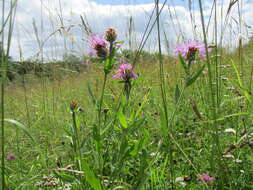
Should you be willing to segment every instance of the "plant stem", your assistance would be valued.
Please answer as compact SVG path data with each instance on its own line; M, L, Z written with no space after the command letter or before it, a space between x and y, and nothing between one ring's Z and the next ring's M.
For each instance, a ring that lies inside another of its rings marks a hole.
M78 129L76 121L76 113L74 109L72 112L73 127L74 129L74 135L75 139L73 139L74 141L74 146L75 152L77 155L78 156L82 157L81 156L80 151L79 140Z
M4 15L5 7L5 0L3 0L2 3L2 53L1 68L2 68L1 79L2 77L1 84L1 150L2 154L1 161L1 167L2 183L1 185L3 190L5 189L5 155L4 146L5 141L4 136L5 138L4 116L5 118L4 111L4 100L5 102L4 95L5 82L6 72L5 54L4 51L4 21L5 13Z
M102 169L102 155L101 148L102 150L101 143L101 122L102 116L101 118L102 108L104 98L105 86L106 86L107 76L109 74L104 73L104 77L102 89L100 101L99 105L98 116L98 127L97 131L98 139L97 146L98 146L99 162L99 167L101 171Z

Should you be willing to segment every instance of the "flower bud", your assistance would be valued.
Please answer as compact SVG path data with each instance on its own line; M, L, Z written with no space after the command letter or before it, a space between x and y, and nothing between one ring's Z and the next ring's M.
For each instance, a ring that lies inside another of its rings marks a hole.
M78 102L74 100L72 100L70 104L70 110L73 111L77 108Z
M108 42L112 43L115 42L116 38L117 38L117 34L115 29L111 28L108 28L107 32L106 30L105 38Z

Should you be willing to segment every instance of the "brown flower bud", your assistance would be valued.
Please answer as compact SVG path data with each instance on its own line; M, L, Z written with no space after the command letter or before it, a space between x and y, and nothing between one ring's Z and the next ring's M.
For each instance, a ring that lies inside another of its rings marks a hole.
M117 34L115 29L111 28L108 28L105 35L105 38L107 41L112 43L115 42L116 38L117 38Z
M70 108L72 112L73 111L77 108L78 102L74 100L72 100L70 104Z

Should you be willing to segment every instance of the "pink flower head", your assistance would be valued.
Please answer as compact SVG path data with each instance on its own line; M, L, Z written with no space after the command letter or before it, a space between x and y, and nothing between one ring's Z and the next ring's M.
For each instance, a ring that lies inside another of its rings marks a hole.
M100 58L105 58L107 56L108 52L108 43L103 37L103 36L95 34L93 34L90 39L89 41L89 45L92 50L89 54L93 56L95 55Z
M14 160L16 157L16 155L11 153L7 155L7 159L10 160Z
M195 58L196 53L198 52L200 58L204 58L206 56L206 52L205 45L199 42L195 41L189 41L186 43L177 45L177 46L174 52L176 56L180 55L186 59L189 60L194 60ZM211 50L209 47L208 52L212 51Z
M199 177L200 182L203 182L201 183L206 182L204 183L210 182L216 180L214 177L210 177L209 175L204 173L205 174L201 174Z
M126 62L120 65L116 75L113 76L113 79L123 79L124 81L128 81L132 78L134 79L138 78L138 75L133 72L132 69L133 69L131 64L130 64Z

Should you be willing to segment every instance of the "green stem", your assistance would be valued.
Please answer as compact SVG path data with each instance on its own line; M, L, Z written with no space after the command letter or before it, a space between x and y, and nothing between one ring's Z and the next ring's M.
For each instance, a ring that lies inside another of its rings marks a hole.
M98 116L98 127L97 131L98 139L97 145L99 157L99 167L101 171L102 169L102 155L101 148L102 150L101 139L101 125L102 115L101 117L102 112L102 108L104 97L105 88L107 79L107 75L109 75L105 73L104 76L103 84L102 89L100 101L99 105Z
M74 143L74 149L77 156L81 157L80 151L79 140L78 130L76 120L76 113L74 109L72 112L73 127L74 129L74 136L75 138L73 139Z
M4 90L5 86L6 68L5 58L4 49L4 20L5 14L4 16L5 6L5 0L3 0L2 3L2 25L3 29L2 36L2 44L3 42L2 49L2 61L1 59L2 68L1 93L1 150L2 154L1 161L1 165L2 185L2 190L6 189L5 188L5 155L4 146L5 141L4 136L5 138L4 121L4 116L5 118L4 111Z

